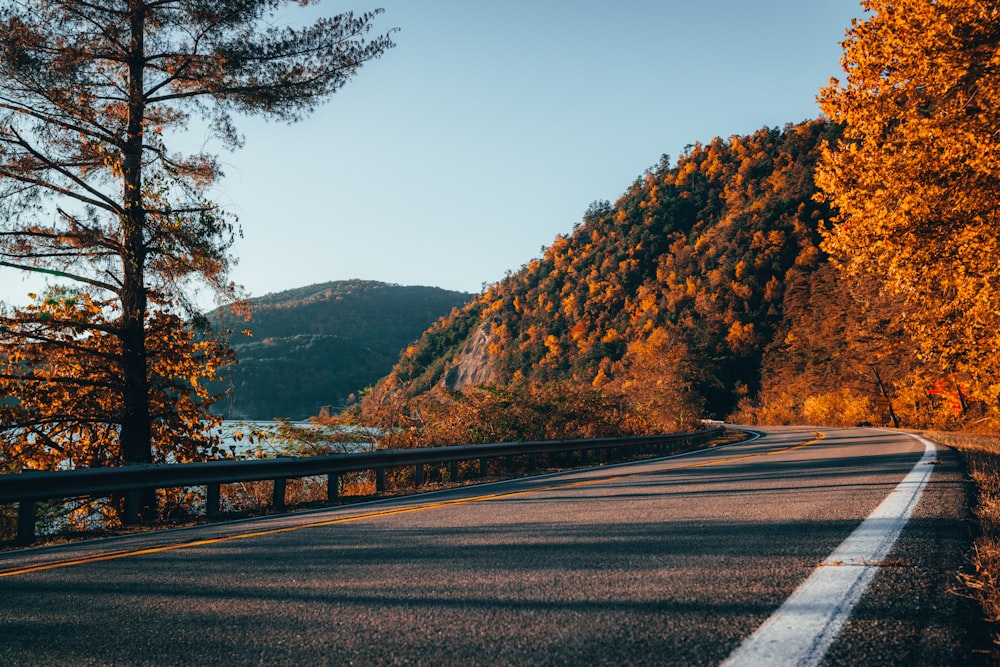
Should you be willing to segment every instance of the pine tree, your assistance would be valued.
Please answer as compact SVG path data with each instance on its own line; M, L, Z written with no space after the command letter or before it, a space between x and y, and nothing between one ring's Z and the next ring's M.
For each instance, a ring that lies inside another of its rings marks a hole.
M275 17L291 3L280 0L26 0L0 8L0 267L49 275L73 284L107 306L112 317L77 324L80 336L105 335L114 338L118 357L112 381L121 385L122 408L107 417L119 433L123 462L149 462L156 419L151 398L150 302L186 304L193 285L208 285L224 298L235 294L227 275L232 259L229 250L238 230L235 221L205 195L221 175L217 159L206 154L184 155L170 151L169 139L184 130L193 117L208 121L216 136L232 148L243 143L233 120L234 114L260 114L272 119L296 121L343 86L363 63L378 57L392 45L388 35L367 39L375 14L342 14L301 28L277 27ZM22 310L4 323L4 338L30 343L41 314Z

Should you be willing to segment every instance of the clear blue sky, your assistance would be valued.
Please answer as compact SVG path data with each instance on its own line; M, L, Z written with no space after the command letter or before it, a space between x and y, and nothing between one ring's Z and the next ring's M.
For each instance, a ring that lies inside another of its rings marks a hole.
M292 126L248 119L239 122L247 141L244 149L224 156L226 177L216 198L239 217L245 236L233 249L239 261L232 277L254 296L329 280L359 278L476 292L533 258L560 233L568 233L594 199L616 200L634 180L665 153L675 160L687 144L818 117L815 95L831 76L840 76L840 44L852 17L862 15L858 0L635 0L559 2L548 0L480 2L468 0L377 0L375 5L323 1L318 8L325 13L385 7L375 26L382 31L397 27L396 47L360 70L356 78L314 114ZM6 271L0 297L23 303L24 285Z

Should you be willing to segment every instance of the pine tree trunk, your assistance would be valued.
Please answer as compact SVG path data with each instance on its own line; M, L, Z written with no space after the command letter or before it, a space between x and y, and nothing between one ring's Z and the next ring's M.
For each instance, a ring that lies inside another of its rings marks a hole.
M142 125L145 109L143 84L145 7L141 1L131 0L128 119L123 156L123 190L124 212L122 216L121 248L122 270L120 337L122 345L123 398L120 439L122 454L125 465L152 462L151 432L145 322L147 307L145 276L146 250L144 236L145 214L142 190ZM126 511L126 519L151 520L155 518L155 493L151 490L140 493L137 518L131 511Z

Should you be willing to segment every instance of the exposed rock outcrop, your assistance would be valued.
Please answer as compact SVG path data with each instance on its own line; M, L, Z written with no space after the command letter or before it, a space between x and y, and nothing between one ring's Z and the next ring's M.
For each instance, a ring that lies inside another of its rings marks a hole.
M494 376L489 350L489 323L483 322L469 338L463 349L456 357L452 365L445 374L442 382L447 389L457 391L466 386L472 386L486 384L492 380Z

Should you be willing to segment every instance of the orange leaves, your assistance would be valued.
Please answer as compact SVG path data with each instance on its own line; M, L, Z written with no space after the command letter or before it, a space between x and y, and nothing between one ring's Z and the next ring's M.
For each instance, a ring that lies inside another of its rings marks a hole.
M739 386L757 388L759 381L758 359L782 317L783 286L788 272L813 269L819 261L817 221L828 209L813 200L812 170L824 136L835 131L825 122L817 121L781 130L766 128L745 137L718 139L687 151L674 168L664 162L635 181L615 204L595 202L570 236L560 236L519 273L511 273L467 310L493 327L503 326L511 343L497 347L490 361L500 382L520 377L543 382L571 380L594 386L623 388L632 371L647 364L643 383L628 385L644 391L655 385L654 374L682 378L687 394L668 394L685 405L687 418L702 398L712 396L711 410L725 413ZM707 370L700 376L688 370L689 358L698 358ZM424 359L428 370L449 367L449 359ZM656 352L667 356L660 368L654 362ZM397 368L411 372L407 358ZM665 330L676 340L662 341ZM798 257L803 257L802 269L795 268ZM649 338L658 342L643 348Z
M6 427L0 453L0 466L40 468L119 465L123 460L118 441L124 387L122 381L122 346L116 332L116 311L112 303L99 303L86 294L53 291L3 320L4 327L21 335L21 339L7 338L0 348L0 393L17 399L0 407L0 424ZM215 339L197 340L176 315L154 310L146 323L150 407L153 419L153 447L158 460L194 460L209 455L215 442L206 429L214 420L206 410L214 400L203 383L217 379L217 371L232 360L232 354Z
M555 336L551 334L545 337L544 344L548 351L548 355L557 358L562 354L562 350L559 339Z
M734 352L744 352L756 344L755 327L753 323L743 323L736 321L731 324L725 341Z
M847 80L832 82L819 97L825 114L844 125L844 138L824 154L816 179L826 199L840 210L834 226L827 230L824 246L848 273L872 277L906 308L905 324L924 360L943 369L967 370L984 378L999 371L1000 315L994 306L1000 299L1000 266L996 264L997 234L989 215L1000 206L1000 142L994 130L1000 126L1000 78L993 64L997 56L992 3L973 0L887 2L868 0L866 19L854 25L843 46ZM982 398L995 404L996 392L990 389Z

